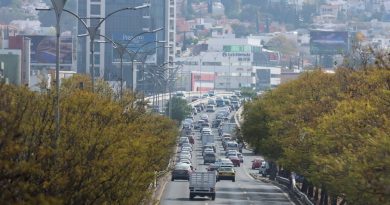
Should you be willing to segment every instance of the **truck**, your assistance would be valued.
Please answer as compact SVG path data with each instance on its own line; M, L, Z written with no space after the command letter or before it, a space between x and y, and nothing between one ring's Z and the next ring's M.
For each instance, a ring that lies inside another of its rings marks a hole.
M210 134L204 134L206 135L202 135L202 145L206 145L208 143L214 143L214 135Z
M195 196L199 196L203 197L206 196L211 197L212 200L215 200L216 192L215 193L216 177L216 172L214 171L200 172L196 171L191 173L189 181L189 188L190 192L189 199L192 200Z
M231 134L232 138L234 138L235 130L237 127L236 123L224 123L222 124L221 125L221 126L218 131L219 131L219 135L221 136L225 133Z

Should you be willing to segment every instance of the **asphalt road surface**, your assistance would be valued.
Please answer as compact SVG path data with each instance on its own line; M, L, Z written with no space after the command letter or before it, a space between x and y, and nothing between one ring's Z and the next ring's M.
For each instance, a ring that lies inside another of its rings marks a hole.
M184 204L199 205L223 204L224 205L253 205L257 204L262 205L293 205L294 203L288 198L288 194L284 193L281 189L269 183L265 183L254 180L248 173L259 171L251 169L251 160L260 156L254 156L249 150L243 150L244 162L240 167L235 167L236 173L236 182L222 180L216 183L216 199L213 201L206 197L196 197L192 200L189 199L189 182L185 180L181 180L169 181L165 187L160 203L163 205L180 205ZM192 165L199 171L206 171L207 165L203 164L203 158L201 152L200 132L195 130L196 136L195 148L192 154ZM224 153L220 138L216 129L213 129L217 146L217 154L219 158L225 158ZM215 113L208 113L210 122L215 119ZM200 114L196 114L195 121L199 118ZM231 114L232 117L233 112Z

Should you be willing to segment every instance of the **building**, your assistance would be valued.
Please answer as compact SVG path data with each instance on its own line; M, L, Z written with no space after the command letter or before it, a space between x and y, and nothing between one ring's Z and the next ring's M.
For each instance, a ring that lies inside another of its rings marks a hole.
M88 17L95 18L94 20L87 19L87 26L93 26L97 24L97 18L104 17L110 13L119 9L127 7L134 7L142 5L149 2L151 7L135 11L129 10L119 12L109 17L100 27L100 33L112 39L112 40L126 44L130 38L140 33L153 30L159 28L164 28L164 30L151 34L146 34L130 43L128 49L134 53L139 47L145 43L152 41L166 41L166 47L162 46L153 50L154 47L159 47L155 44L151 43L146 55L156 55L155 62L148 62L159 65L165 62L174 62L176 31L176 25L175 0L135 0L131 1L123 0L117 0L113 1L105 0L95 0L91 1L79 1L78 6L78 15L82 17ZM118 61L118 56L112 45L103 43L96 43L94 51L95 71L95 77L102 78L108 81L119 81L121 76L120 73L120 65ZM78 72L90 74L90 51L89 38L79 39L78 60ZM123 79L128 86L136 87L137 83L137 68L141 69L139 65L135 66L135 69L131 69L131 62L134 56L131 57L127 55L124 58L124 72ZM79 22L78 33L86 33L85 28ZM133 59L139 59L138 55Z
M0 67L1 75L5 80L5 82L10 84L17 85L21 85L22 81L21 80L21 69L22 53L20 49L0 49Z

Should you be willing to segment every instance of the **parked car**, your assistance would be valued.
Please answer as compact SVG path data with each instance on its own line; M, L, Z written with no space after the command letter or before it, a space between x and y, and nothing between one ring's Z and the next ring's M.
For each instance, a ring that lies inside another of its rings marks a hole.
M269 165L268 162L264 161L263 161L259 169L259 174L260 174L264 177L266 177L267 174L269 169Z
M252 169L256 169L260 168L261 164L263 160L259 158L254 158L256 159L252 160Z

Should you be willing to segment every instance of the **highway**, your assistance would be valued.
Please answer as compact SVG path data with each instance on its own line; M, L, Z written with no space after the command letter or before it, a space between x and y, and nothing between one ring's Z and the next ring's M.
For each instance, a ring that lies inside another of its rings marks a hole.
M159 204L166 205L180 205L184 204L203 205L219 204L234 205L254 204L265 205L290 205L294 204L281 189L269 183L265 183L254 180L249 173L255 173L259 171L255 170L251 170L252 160L253 159L260 156L254 156L249 150L243 150L244 162L240 167L236 167L236 182L222 180L216 183L216 199L213 201L206 197L195 197L194 200L189 200L189 185L188 181L182 180L169 181L166 185ZM206 171L207 165L203 165L203 158L201 152L201 144L199 131L194 131L196 136L195 148L192 154L192 165L199 171ZM219 158L224 158L224 151L221 143L221 139L218 135L217 129L213 129L217 146L217 153ZM210 122L215 119L215 113L208 113ZM195 117L195 121L199 119L200 114L198 113ZM233 112L229 115L233 117Z

